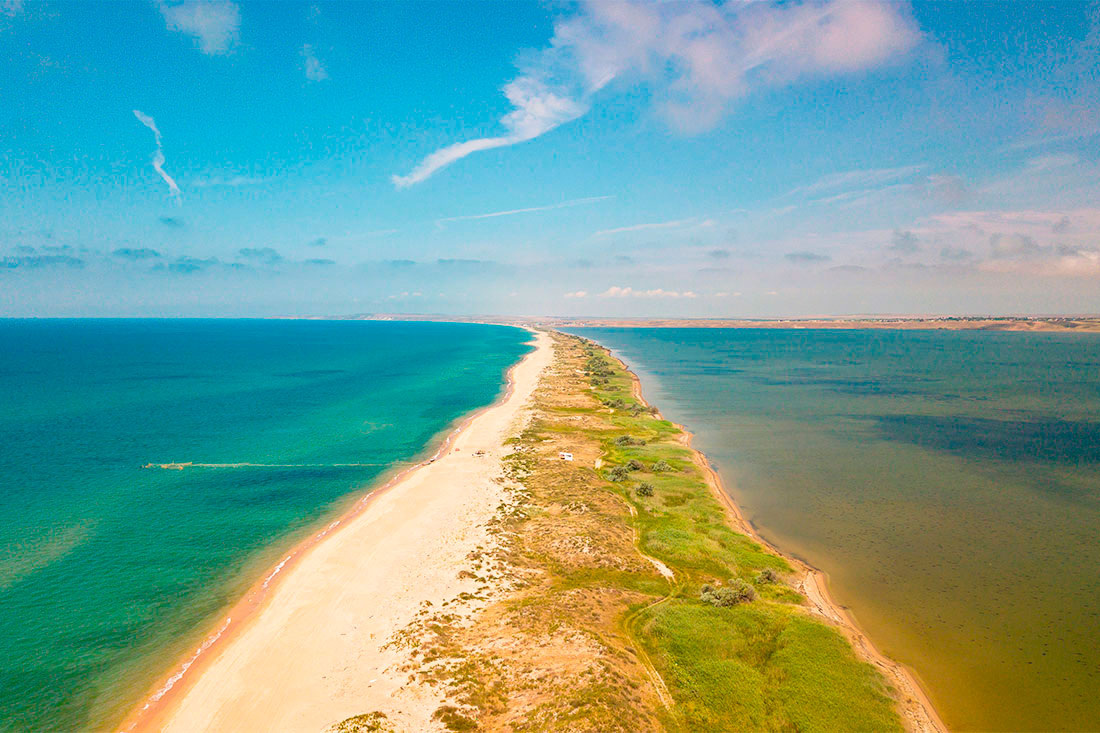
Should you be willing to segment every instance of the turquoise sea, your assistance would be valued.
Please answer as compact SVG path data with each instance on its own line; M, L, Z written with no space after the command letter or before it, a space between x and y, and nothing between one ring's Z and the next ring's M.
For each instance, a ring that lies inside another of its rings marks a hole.
M77 730L109 728L282 551L400 465L428 454L455 420L501 395L507 369L529 350L527 333L513 328L467 324L321 321L181 320L0 320L0 641L0 730ZM145 463L293 464L228 468L146 469Z
M711 329L576 329L578 333L610 347L639 373L648 397L668 416L696 432L695 444L713 460L748 518L770 542L826 571L836 599L851 610L881 650L916 669L948 725L955 730L1100 730L1100 335L958 331Z

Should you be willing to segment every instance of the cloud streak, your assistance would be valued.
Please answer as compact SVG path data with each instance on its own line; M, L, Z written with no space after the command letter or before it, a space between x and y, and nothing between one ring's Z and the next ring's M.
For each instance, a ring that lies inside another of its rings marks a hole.
M441 218L436 220L437 225L452 222L467 221L501 217L559 209L590 204L615 198L611 196L597 196L570 200L556 204L507 210L474 215L469 215Z
M696 225L705 226L713 224L712 220L706 220L702 222L695 218L684 219L661 222L640 224L609 229L595 232L592 236L599 237L624 233L660 229L674 229L683 228Z
M153 118L134 108L133 113L140 122L154 133L156 146L152 159L153 168L161 177L169 187L172 196L179 200L181 193L179 188L175 181L164 169L165 157L163 153L161 134Z
M698 296L692 291L683 291L667 290L660 288L645 290L636 290L631 287L612 286L598 296L602 298L627 298L631 297L642 298L695 298Z
M853 0L821 0L801 3L737 2L716 5L706 0L672 3L629 2L590 2L574 15L557 21L549 46L519 61L519 74L501 90L514 108L500 120L504 134L458 142L431 153L406 175L393 175L392 182L401 189L421 182L443 168L471 154L532 140L589 112L596 94L615 81L647 85L670 126L688 133L710 129L733 105L757 89L785 85L803 77L837 75L873 68L911 49L920 41L920 33L904 5Z

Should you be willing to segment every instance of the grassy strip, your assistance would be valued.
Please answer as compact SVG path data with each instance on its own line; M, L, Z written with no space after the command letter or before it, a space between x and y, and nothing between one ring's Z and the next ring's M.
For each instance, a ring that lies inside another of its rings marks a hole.
M676 586L667 602L645 607L627 627L650 654L676 700L674 722L691 730L896 730L902 727L884 682L874 668L858 660L840 633L802 612L803 597L786 584L772 580L792 571L788 564L730 526L725 508L717 501L679 427L655 417L634 396L633 377L601 347L586 342L580 345L593 399L604 408L606 431L592 436L602 442L604 454L603 478L636 508L641 551L664 562L676 575ZM750 585L757 599L724 608L702 600L704 590L739 587Z

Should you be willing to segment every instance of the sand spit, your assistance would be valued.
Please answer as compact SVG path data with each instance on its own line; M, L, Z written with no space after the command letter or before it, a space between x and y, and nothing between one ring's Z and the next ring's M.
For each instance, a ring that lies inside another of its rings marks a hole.
M180 662L123 724L122 730L205 731L253 730L318 731L366 711L381 711L401 730L433 730L440 726L430 718L442 701L437 691L414 682L401 670L409 652L389 643L426 608L436 608L475 589L475 582L461 575L473 555L494 542L487 525L508 496L500 477L503 442L517 431L542 372L552 361L551 337L542 333L535 335L536 348L511 370L509 395L468 419L434 458L402 474L291 555L270 572L251 591L264 597L254 608L235 607L191 657Z
M554 336L538 333L535 351L511 370L511 390L503 400L470 418L432 459L401 474L275 566L188 659L181 661L122 727L126 730L217 731L226 730L343 731L340 721L369 723L378 712L395 731L442 730L438 715L448 701L445 689L427 682L422 664L432 652L430 633L423 639L416 635L437 623L484 631L480 652L507 657L512 651L531 663L512 665L531 673L558 671L531 689L519 687L495 716L495 724L508 724L514 708L539 713L535 688L549 695L572 661L600 658L597 649L575 648L556 638L522 644L510 634L498 640L493 633L509 627L497 601L509 593L507 576L495 579L501 588L487 594L474 578L485 573L480 560L501 547L491 525L513 501L503 470L506 440L518 434L546 397L533 398L542 374L553 382ZM807 609L841 629L860 657L876 666L893 687L905 728L915 733L937 733L946 729L912 672L880 654L847 612L829 597L824 575L795 558L784 556L798 572L794 586L809 599ZM639 656L650 681L638 690L639 721L653 723L650 706L674 706L671 694L652 665ZM716 497L726 506L731 525L765 545L723 488L719 477L700 452L691 452ZM638 549L637 526L632 522L633 550L672 585L678 580L672 569ZM577 455L579 461L599 468L599 457ZM633 395L644 404L638 379L632 376ZM680 441L690 449L691 434L681 427Z

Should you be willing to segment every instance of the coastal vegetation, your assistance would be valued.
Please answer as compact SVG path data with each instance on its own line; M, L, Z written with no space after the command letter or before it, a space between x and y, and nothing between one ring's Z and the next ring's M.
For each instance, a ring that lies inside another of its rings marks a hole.
M451 608L428 607L397 642L415 651L409 672L441 691L448 700L435 718L450 729L639 731L750 730L772 731L899 730L903 727L888 687L876 669L857 658L845 637L807 610L804 597L787 583L794 571L788 562L739 531L708 480L707 470L680 427L666 420L639 398L633 376L603 349L583 339L555 334L556 362L540 383L530 423L512 440L504 464L513 499L502 508L495 531L497 543L475 559L480 589L461 601L478 606L471 622Z

